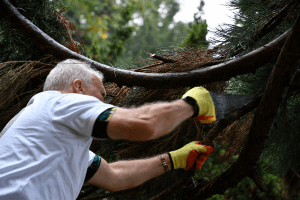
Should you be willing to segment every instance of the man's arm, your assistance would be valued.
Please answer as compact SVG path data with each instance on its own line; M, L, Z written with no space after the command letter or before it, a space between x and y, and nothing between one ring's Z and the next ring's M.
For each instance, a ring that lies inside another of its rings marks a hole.
M162 175L164 172L164 168L161 161L159 157L153 157L153 158L134 160L120 161L108 164L102 157L101 160L101 164L99 168L92 178L86 182L97 187L111 191L119 191L124 190L138 186L147 181L158 176ZM168 168L170 171L171 167L170 160L168 154L163 154L163 156L168 164Z
M165 172L175 169L182 168L186 170L190 169L196 162L196 169L199 170L202 166L207 158L211 153L213 151L212 147L201 145L200 142L194 141L187 144L181 148L177 150L162 154L162 158L157 156L152 158L135 160L120 161L108 164L105 160L101 158L101 162L97 162L99 160L95 159L94 160L97 166L97 171L92 170L94 171L92 176L89 176L90 180L87 179L89 184L108 190L113 191L117 191L129 189L138 186L151 179L157 177L161 175ZM165 165L165 164L167 164L167 169Z
M173 130L180 124L189 118L194 114L194 110L192 106L183 100L176 100L176 101L146 105L138 108L130 109L126 109L120 108L115 111L110 120L108 124L107 132L108 136L112 139L121 139L143 141L155 139L169 133Z

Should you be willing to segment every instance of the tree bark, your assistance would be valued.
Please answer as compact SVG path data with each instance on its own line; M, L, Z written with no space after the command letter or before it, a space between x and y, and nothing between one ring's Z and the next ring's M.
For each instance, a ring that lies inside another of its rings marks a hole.
M18 29L26 34L30 38L39 45L41 49L49 53L62 60L69 58L77 59L91 64L95 68L103 73L107 82L114 82L121 86L121 85L132 86L140 86L153 89L162 88L167 88L190 87L222 81L226 81L235 76L242 74L253 72L261 66L265 64L276 60L290 30L286 32L268 44L257 49L243 56L224 63L209 67L186 72L176 73L165 73L161 74L157 73L146 73L136 72L119 69L114 68L94 61L72 51L57 42L51 38L18 12L18 10L7 0L0 0L0 9L8 20Z

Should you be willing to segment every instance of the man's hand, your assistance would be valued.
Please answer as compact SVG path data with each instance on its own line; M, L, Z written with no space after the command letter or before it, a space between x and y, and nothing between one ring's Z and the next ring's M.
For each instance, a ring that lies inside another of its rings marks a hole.
M213 148L209 146L203 145L200 144L200 142L194 141L177 150L173 151L170 152L171 158L173 162L174 168L175 169L182 168L186 170L190 169L193 165L196 160L196 170L200 170L205 161L209 155L210 155L213 150Z
M193 98L197 103L199 108L199 112L198 117L194 118L196 120L200 120L201 123L211 123L215 121L216 121L216 117L214 104L209 92L205 88L201 87L194 87L185 93L182 98L189 97Z

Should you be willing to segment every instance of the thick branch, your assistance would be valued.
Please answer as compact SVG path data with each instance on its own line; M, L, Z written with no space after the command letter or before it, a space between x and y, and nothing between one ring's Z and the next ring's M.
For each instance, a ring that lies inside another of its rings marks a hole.
M194 198L200 199L198 198L204 199L216 194L222 194L229 188L233 187L245 177L250 175L253 169L256 165L261 154L264 148L269 134L273 126L279 107L283 100L295 75L298 66L294 64L300 57L300 20L298 15L298 17L289 36L286 41L268 81L268 83L259 106L256 111L254 119L249 133L249 137L245 144L245 146L238 159L227 171L222 174L208 187L202 190L200 189Z
M216 137L220 136L219 135L226 127L242 117L253 110L258 106L261 99L262 95L258 95L260 96L255 97L252 101L242 107L241 108L230 115L222 119L212 128L204 139L202 143L202 144L210 146Z
M255 97L254 96L252 101L245 105L228 116L219 121L209 132L207 137L203 140L202 144L207 145L211 145L211 144L216 137L222 132L222 130L235 121L240 119L240 118L256 108L257 108L261 99L262 95L259 95ZM186 181L190 179L195 173L195 167L194 167L189 170L185 172L182 176L177 182L167 189L163 191L159 194L151 198L151 200L156 200L165 199L169 195L175 192L174 190L179 186L183 186ZM197 186L198 190L202 187Z
M238 75L253 72L264 64L276 60L289 32L288 31L270 43L243 56L221 64L205 68L181 73L163 73L165 74L135 72L113 68L103 64L94 61L76 53L68 49L51 38L18 12L18 10L7 0L0 0L0 8L10 22L18 29L25 33L30 38L39 45L41 49L55 56L60 59L72 58L84 61L92 64L97 69L103 73L107 81L117 83L118 85L135 86L142 86L148 88L171 88L201 85L221 81L225 81Z

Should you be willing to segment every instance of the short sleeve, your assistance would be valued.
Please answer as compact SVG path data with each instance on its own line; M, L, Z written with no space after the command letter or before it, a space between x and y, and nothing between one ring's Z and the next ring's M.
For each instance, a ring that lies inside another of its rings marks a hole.
M92 163L96 154L93 152L89 150L89 161L88 165L89 167Z
M97 155L90 151L89 152L89 162L90 164L87 170L84 182L86 182L92 178L98 170L101 164L101 157ZM92 158L90 157L93 156ZM91 159L93 160L90 160Z
M62 134L67 133L71 133L75 134L79 136L87 137L91 137L92 132L95 120L101 113L109 108L114 107L113 105L107 104L102 102L96 98L91 96L78 94L69 94L64 96L56 102L56 105L54 106L52 120L56 130L61 130Z

